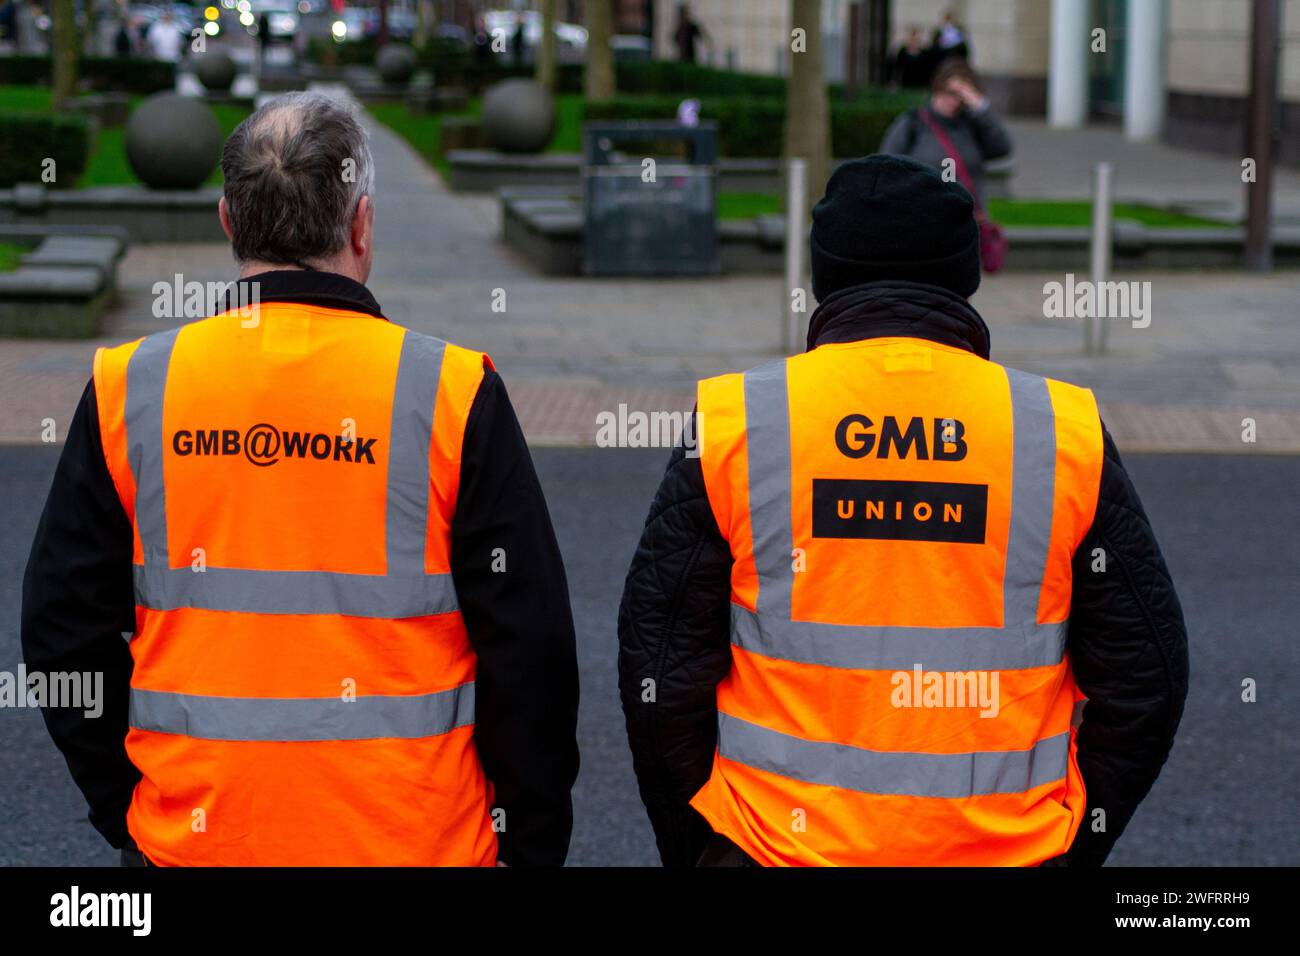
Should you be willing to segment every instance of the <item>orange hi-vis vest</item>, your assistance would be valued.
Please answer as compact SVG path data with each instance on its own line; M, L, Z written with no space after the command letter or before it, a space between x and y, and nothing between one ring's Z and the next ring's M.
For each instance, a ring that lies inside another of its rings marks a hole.
M1101 426L1091 392L1000 366L959 348L897 336L827 346L747 372L705 380L698 387L700 459L712 511L731 550L731 670L717 688L718 744L711 776L691 802L716 830L764 865L1035 865L1067 850L1084 816L1084 790L1074 753L1080 701L1066 652L1072 557L1094 519L1102 458Z
M463 434L489 358L361 313L289 303L260 303L252 321L239 309L95 354L94 377L105 458L134 533L135 628L127 752L142 775L128 811L128 830L149 861L164 865L494 865L497 856L489 789L473 740L475 663L450 573L450 527L456 505Z

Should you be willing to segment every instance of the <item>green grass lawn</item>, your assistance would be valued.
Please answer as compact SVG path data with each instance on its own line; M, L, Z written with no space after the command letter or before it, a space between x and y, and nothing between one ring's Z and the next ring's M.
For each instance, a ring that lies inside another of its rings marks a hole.
M468 115L464 114L426 114L412 113L404 103L377 103L367 106L368 112L379 122L390 128L404 139L432 166L446 178L450 169L441 154L441 120L448 115Z
M989 214L1001 224L1012 226L1088 226L1091 221L1091 202L1084 200L1041 200L991 199L988 204ZM1221 227L1222 223L1168 211L1157 207L1138 204L1119 203L1114 206L1113 214L1115 219L1135 220L1147 226L1189 228Z
M547 151L555 153L580 153L583 147L582 138L582 129L584 117L584 97L579 94L561 94L556 99L557 125L555 134Z
M27 252L27 248L9 244L0 243L0 273L11 272L18 268L21 256Z
M51 104L51 91L48 87L30 86L0 85L0 108L7 111L41 113L48 112Z
M988 202L989 212L996 221L1005 226L1089 226L1091 219L1091 204L1087 201L1061 200L1022 200L1001 198ZM1158 207L1120 202L1114 206L1114 218L1134 220L1150 227L1196 228L1221 227L1222 223L1168 211ZM725 220L751 218L758 215L781 213L782 205L779 195L763 193L724 193L718 196L719 218Z
M98 132L86 169L78 185L83 187L130 184L139 182L131 170L126 158L124 144L124 127L102 127ZM217 119L223 141L250 112L247 108L231 104L208 104ZM219 165L208 178L208 185L221 185L223 179Z
M779 196L775 194L748 192L720 192L717 197L718 215L719 220L733 220L751 218L761 215L778 214L782 212L782 204Z
M1004 226L1089 226L1091 219L1091 205L1088 201L993 199L988 203L990 215ZM1221 227L1221 223L1168 211L1157 207L1136 204L1120 203L1114 207L1114 218L1134 220L1151 227L1196 228ZM781 213L782 207L779 195L763 193L724 193L718 195L719 218L723 220L751 218L760 215Z
M119 185L140 183L129 167L124 150L124 126L106 126L99 129L92 146L86 169L77 183L78 187ZM19 112L48 112L51 106L51 92L49 88L36 86L0 86L0 110ZM207 104L217 119L223 141L250 112L247 108L232 104ZM219 185L223 182L219 166L206 181L212 185ZM135 108L143 97L131 96L131 109Z

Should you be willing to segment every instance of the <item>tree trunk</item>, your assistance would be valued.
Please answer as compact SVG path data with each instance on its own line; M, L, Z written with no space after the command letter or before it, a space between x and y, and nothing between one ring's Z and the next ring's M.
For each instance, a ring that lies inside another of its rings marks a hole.
M556 55L555 40L556 0L541 0L539 5L542 17L542 30L538 48L536 52L536 67L535 74L537 82L549 91L554 92L556 84Z
M821 0L791 0L791 47L785 127L785 158L801 158L807 160L808 208L822 197L828 177L830 157L830 132L828 100L821 32ZM805 32L801 35L794 32L800 29Z
M613 29L613 0L587 0L586 5L588 35L584 81L585 100L596 101L612 98L616 92L616 76L611 44Z
M378 0L377 6L378 16L377 46L381 47L389 42L388 21L388 9L389 5L388 0Z
M423 51L431 39L435 39L437 35L438 15L436 0L416 0L416 7L417 21L412 44L419 50Z
M77 94L80 38L78 34L73 0L53 0L52 9L53 33L52 43L53 101L56 108L66 105Z

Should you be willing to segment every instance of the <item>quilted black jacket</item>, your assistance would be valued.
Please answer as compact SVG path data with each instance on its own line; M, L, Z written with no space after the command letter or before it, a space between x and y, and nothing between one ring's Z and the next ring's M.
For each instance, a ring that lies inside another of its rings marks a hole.
M708 504L700 462L675 449L652 505L626 581L618 622L620 689L636 775L665 866L693 866L714 834L687 802L709 777L716 741L715 687L730 669L729 616L731 557ZM1087 813L1069 852L1052 864L1101 865L1155 780L1169 753L1182 714L1188 681L1187 637L1175 589L1142 506L1111 438L1103 429L1104 457L1095 522L1076 552L1068 645L1076 680L1088 699L1079 736L1078 758L1087 793ZM830 296L811 318L807 346L885 336L909 336L962 347L988 359L990 333L978 313L965 301L941 288L913 283L871 283ZM1108 573L1091 572L1094 548L1105 549ZM1097 808L1104 809L1104 831L1093 827Z

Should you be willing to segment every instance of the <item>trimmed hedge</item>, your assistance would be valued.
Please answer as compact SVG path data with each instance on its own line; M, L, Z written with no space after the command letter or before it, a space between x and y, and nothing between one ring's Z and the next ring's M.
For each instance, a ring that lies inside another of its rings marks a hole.
M731 158L772 158L781 156L784 133L785 101L780 97L702 96L701 118L717 122L720 154ZM843 158L863 156L876 151L887 128L898 114L921 103L923 95L906 93L874 93L854 100L830 99L832 155ZM586 104L585 120L670 120L675 118L680 99L674 96L622 96L603 102Z
M517 66L490 61L482 62L470 59L450 60L429 63L426 58L425 63L432 71L437 86L465 88L471 95L477 95L498 82L513 78L532 78L535 74L534 68L527 64ZM583 67L579 64L557 64L556 93L580 93L583 87Z
M328 38L314 37L307 42L306 59L319 64L332 63L339 66L360 65L373 65L377 51L377 43L371 38L341 43Z
M169 62L141 58L83 57L80 63L79 75L83 83L92 90L100 92L110 91L145 94L174 89L176 81L176 66ZM50 85L52 81L51 58L47 56L16 55L0 57L0 85Z
M86 168L91 144L90 123L85 116L73 113L39 114L0 112L0 187L8 188L18 183L33 183L41 181L44 159L49 158L55 161L56 181L50 185L55 188L72 188Z
M735 95L784 97L786 93L786 78L779 76L735 72L673 61L658 60L615 63L618 95L673 94L683 98L716 95Z

